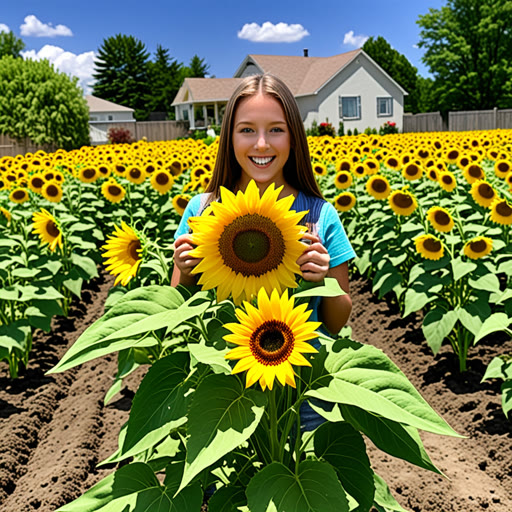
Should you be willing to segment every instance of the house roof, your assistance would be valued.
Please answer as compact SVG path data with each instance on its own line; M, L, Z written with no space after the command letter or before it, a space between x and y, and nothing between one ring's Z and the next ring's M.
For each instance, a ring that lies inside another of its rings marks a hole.
M209 101L227 101L243 78L186 78L182 86L178 92L172 104L175 105L185 103L189 103Z
M134 112L134 109L117 104L91 95L86 95L85 98L87 102L89 109L89 113L96 112Z

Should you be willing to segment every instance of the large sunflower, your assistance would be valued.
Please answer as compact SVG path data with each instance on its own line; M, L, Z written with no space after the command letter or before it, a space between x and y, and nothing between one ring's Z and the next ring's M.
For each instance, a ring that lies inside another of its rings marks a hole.
M63 193L62 189L60 185L51 181L46 183L42 188L41 192L44 197L51 202L59 202L62 198Z
M33 215L33 231L39 235L42 244L48 244L50 251L54 251L57 246L62 249L62 233L56 219L46 210L42 207L41 212L35 212Z
M438 260L443 257L444 253L444 247L441 241L436 237L432 235L428 234L424 234L415 238L416 251L426 259L434 260Z
M491 252L492 248L492 239L487 237L482 236L478 236L468 241L464 246L463 251L465 255L474 260L481 258L485 256Z
M300 269L296 261L305 249L300 240L306 228L297 224L306 212L296 212L290 209L295 197L291 196L277 200L282 187L276 189L272 183L260 198L259 190L255 182L251 180L244 194L240 190L236 195L221 187L221 202L212 202L202 216L189 219L196 248L190 251L190 256L203 259L192 272L202 274L198 281L204 289L217 288L217 297L220 302L232 294L235 304L256 295L261 286L269 291L275 288L281 293L283 289L296 287L295 274L300 274Z
M463 170L463 175L466 180L469 184L473 184L476 180L485 180L485 174L482 168L479 164L475 163L471 163L470 165L466 166Z
M287 384L295 388L295 375L292 365L311 366L302 353L314 353L318 351L307 342L317 337L316 330L322 323L307 321L312 311L307 309L307 303L294 307L294 297L289 298L287 289L280 298L278 291L274 289L269 297L263 287L258 291L258 308L254 307L248 302L244 303L245 310L239 307L235 312L240 323L227 323L224 327L233 333L224 336L225 341L238 345L224 357L231 360L238 360L232 371L233 374L246 371L246 388L259 381L261 388L272 390L276 377L283 386Z
M381 200L387 199L387 198L391 192L391 188L387 179L385 176L375 175L370 177L366 184L366 189L368 193L376 199Z
M114 286L120 282L122 286L126 286L131 279L135 276L142 261L142 244L140 238L134 230L123 221L121 227L115 226L115 230L113 234L108 236L108 240L102 248L106 251L101 255L107 259L105 263L107 271L114 275L117 275Z
M101 191L103 195L109 202L113 203L117 203L123 200L125 196L126 192L125 188L120 184L113 178L110 178L101 185Z
M410 162L402 168L402 176L406 179L410 181L418 180L422 177L423 171L423 167L417 162Z
M342 171L338 171L335 177L334 182L336 188L339 189L345 189L349 188L352 184L353 180L353 178L350 172L346 170L340 170Z
M494 170L495 174L498 178L504 179L507 175L512 170L512 166L509 160L504 159L500 159L495 162L494 166Z
M445 191L450 192L454 190L457 184L456 179L454 175L451 171L444 171L446 172L441 172L439 175L438 181L440 185Z
M478 180L472 184L470 193L473 198L477 204L485 208L489 208L495 199L498 197L496 192L488 182L483 180Z
M435 230L441 232L448 232L452 230L454 226L454 221L449 211L442 207L434 206L428 210L427 215L427 219Z
M20 204L21 204L29 200L29 194L27 189L19 187L17 187L12 190L9 195L9 199L14 202Z
M335 208L339 211L344 212L348 211L354 207L356 203L356 198L354 194L350 192L343 192L339 194L334 198L334 204Z
M405 189L396 190L391 193L388 198L389 205L395 214L405 216L411 215L417 207L418 203L414 196Z
M493 202L490 207L490 215L492 221L498 224L504 225L508 225L512 224L512 204L505 199L496 198Z
M152 187L159 192L160 195L167 194L172 187L174 182L173 176L165 169L160 169L152 173L150 178L150 182Z

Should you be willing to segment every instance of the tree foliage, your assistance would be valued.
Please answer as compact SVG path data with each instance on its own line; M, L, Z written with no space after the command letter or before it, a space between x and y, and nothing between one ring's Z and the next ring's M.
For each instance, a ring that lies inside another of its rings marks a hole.
M417 22L421 28L419 47L426 49L422 60L429 68L433 76L432 93L437 100L442 111L467 110L499 108L510 108L512 104L512 63L510 57L512 53L512 0L447 0L447 5L437 9L430 9L428 13L420 16Z
M204 57L202 60L198 55L194 55L191 59L189 64L184 70L184 74L183 78L189 77L193 77L204 78L208 73L209 69L209 65L206 63Z
M94 96L135 109L135 119L142 120L147 118L146 100L150 91L148 76L148 70L149 54L144 44L132 36L118 35L104 39L98 51L98 57L95 61L95 72L92 77L96 80L92 87Z
M423 106L420 103L419 77L417 69L411 64L405 56L393 48L381 35L376 38L370 37L361 48L400 85L409 94L404 97L404 111L415 113L420 112Z
M37 145L54 144L68 150L89 144L88 108L81 89L78 85L78 78L69 76L56 70L47 60L27 60L7 56L0 59L0 132L19 140L29 138Z
M21 57L21 52L25 47L25 43L21 39L16 37L12 31L6 32L0 31L0 58L6 56L12 56L17 58Z

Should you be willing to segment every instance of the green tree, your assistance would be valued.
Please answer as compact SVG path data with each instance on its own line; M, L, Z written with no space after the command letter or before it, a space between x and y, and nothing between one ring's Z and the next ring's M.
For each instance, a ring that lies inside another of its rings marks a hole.
M420 91L418 81L419 76L417 70L408 60L405 56L393 48L381 35L376 38L370 37L361 48L409 94L404 97L404 111L409 112L416 113L420 111L419 104Z
M21 57L21 52L25 47L25 43L21 39L16 37L12 31L8 32L3 32L3 30L0 34L0 58L4 56L12 56L17 58Z
M149 92L148 70L149 54L142 42L132 36L118 35L104 39L98 51L98 57L95 61L95 68L93 90L93 95L134 109L137 121L147 119L148 113L146 102Z
M439 104L439 109L445 113L450 110L462 110L489 109L494 107L507 108L512 107L512 36L512 0L447 0L447 5L437 9L430 9L427 14L419 16L417 23L421 27L419 47L424 48L425 52L422 60L429 68L434 78L431 91Z
M89 112L82 90L78 85L78 79L58 71L46 60L26 60L7 56L0 59L0 131L22 142L27 136L37 145L55 144L67 150L89 144Z
M175 59L170 59L168 49L164 49L161 45L157 45L154 61L149 63L148 73L150 88L147 100L148 110L151 112L166 112L171 119L174 115L171 105L181 85L182 73L183 65Z
M189 65L184 68L184 78L189 77L199 77L204 78L208 73L210 66L206 63L204 57L202 60L198 55L194 55L191 59Z

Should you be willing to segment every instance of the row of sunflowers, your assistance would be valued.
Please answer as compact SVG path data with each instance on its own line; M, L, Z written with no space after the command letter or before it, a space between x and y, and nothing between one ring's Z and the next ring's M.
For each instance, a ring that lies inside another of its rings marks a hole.
M372 280L374 290L380 297L393 293L405 316L420 310L425 312L423 328L426 339L435 354L447 339L460 360L460 369L464 372L470 346L490 333L508 329L512 315L510 224L512 220L512 134L508 130L479 132L343 137L309 137L314 172L326 197L336 206L358 256L355 262L358 271ZM137 283L168 283L172 262L172 235L190 197L207 187L215 161L217 145L190 140L89 147L70 152L38 153L0 159L1 214L6 242L1 250L7 255L19 250L17 245L29 243L30 225L49 250L44 253L48 261L62 256L63 265L55 291L66 298L55 298L47 314L37 313L46 323L62 300L69 301L72 292L79 295L79 281L95 275L93 262L102 262L98 249L108 236L103 252L109 269L124 288L137 275ZM28 247L23 249L25 257L6 265L0 276L8 290L36 281ZM3 310L13 312L2 319L2 327L20 320L38 328L42 323L33 316L30 296L14 292ZM38 251L34 238L30 250Z

